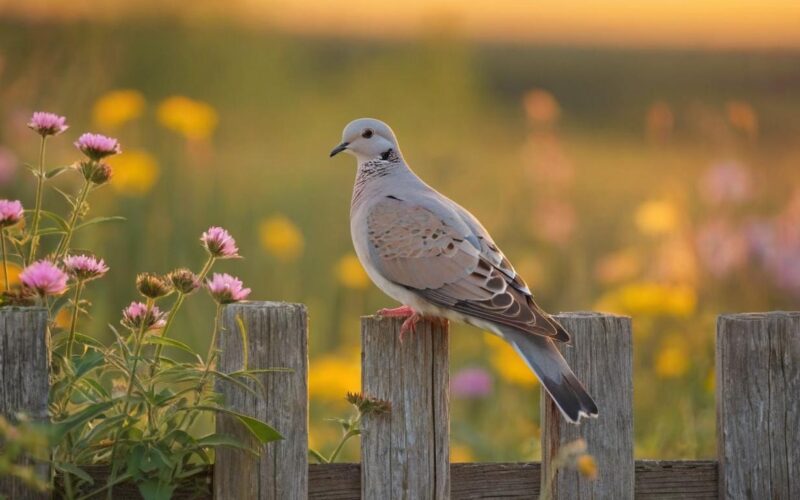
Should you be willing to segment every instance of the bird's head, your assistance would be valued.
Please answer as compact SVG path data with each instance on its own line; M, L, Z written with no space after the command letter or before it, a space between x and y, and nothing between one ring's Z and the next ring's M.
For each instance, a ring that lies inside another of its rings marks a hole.
M392 153L400 154L396 138L391 128L380 120L369 118L360 118L349 123L344 129L342 135L342 142L331 151L330 156L332 157L343 151L355 155L359 162L380 159L387 160Z

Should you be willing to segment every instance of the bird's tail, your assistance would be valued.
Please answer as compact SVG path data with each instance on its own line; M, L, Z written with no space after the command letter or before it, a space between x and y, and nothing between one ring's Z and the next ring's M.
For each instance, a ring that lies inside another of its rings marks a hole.
M559 408L566 419L572 423L578 423L581 416L588 417L596 417L598 413L597 405L574 374L551 339L505 327L502 327L503 338L510 343L523 358L539 379L543 386Z

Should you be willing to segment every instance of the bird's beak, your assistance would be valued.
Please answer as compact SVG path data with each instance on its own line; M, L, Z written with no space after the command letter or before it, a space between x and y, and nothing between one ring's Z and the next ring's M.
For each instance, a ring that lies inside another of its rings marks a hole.
M342 143L335 147L330 153L330 157L332 157L345 150L346 150L349 144L348 142L342 142Z

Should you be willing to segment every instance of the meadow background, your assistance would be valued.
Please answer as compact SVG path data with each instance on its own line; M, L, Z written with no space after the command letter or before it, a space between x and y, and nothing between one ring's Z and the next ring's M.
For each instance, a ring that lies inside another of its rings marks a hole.
M48 143L48 167L69 164L78 157L70 142L84 129L119 137L124 153L110 160L116 174L110 186L95 194L91 212L128 219L77 236L76 243L104 257L112 269L103 284L88 290L95 317L91 334L108 340L108 325L134 296L133 277L140 271L165 272L182 265L198 267L204 257L197 238L211 224L228 228L246 259L221 264L253 287L253 299L303 301L311 311L311 446L329 451L340 435L338 424L324 420L348 412L344 392L359 390L359 316L393 304L369 283L351 250L348 211L355 166L352 158L327 158L347 121L360 116L380 117L394 127L410 165L434 187L462 203L482 220L548 311L599 310L631 315L634 322L636 456L643 458L701 458L715 455L714 320L719 312L797 309L800 299L800 42L784 26L800 17L776 11L784 2L764 2L748 25L749 2L718 3L721 17L739 11L741 23L719 22L727 31L684 29L647 30L634 22L627 40L606 15L586 30L580 22L544 28L562 37L538 39L492 17L486 27L469 10L460 26L457 3L429 12L419 1L406 2L397 37L392 35L392 17L377 16L363 31L344 12L342 29L331 2L310 2L306 12L277 1L265 4L288 10L259 9L255 2L233 2L225 10L203 1L190 14L171 1L158 13L153 2L109 1L106 9L94 10L84 2L38 2L0 3L0 189L3 197L32 199L33 183L23 164L36 161L38 138L24 127L32 110L47 110L68 116L71 130ZM453 461L539 459L538 384L511 349L470 327L454 326L451 350ZM195 299L178 319L174 336L204 350L211 334L211 303ZM356 461L359 446L350 443L343 458ZM61 199L52 192L47 203L54 209Z

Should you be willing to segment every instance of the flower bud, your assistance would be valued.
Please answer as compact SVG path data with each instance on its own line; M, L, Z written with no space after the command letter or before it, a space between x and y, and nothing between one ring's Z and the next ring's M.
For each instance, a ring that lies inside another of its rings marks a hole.
M168 295L172 290L170 283L160 276L150 273L140 273L136 279L136 286L138 291L144 296L152 299L156 299Z
M180 268L169 273L168 278L172 284L175 290L183 294L190 294L200 287L200 281L198 276L188 269L184 268Z

